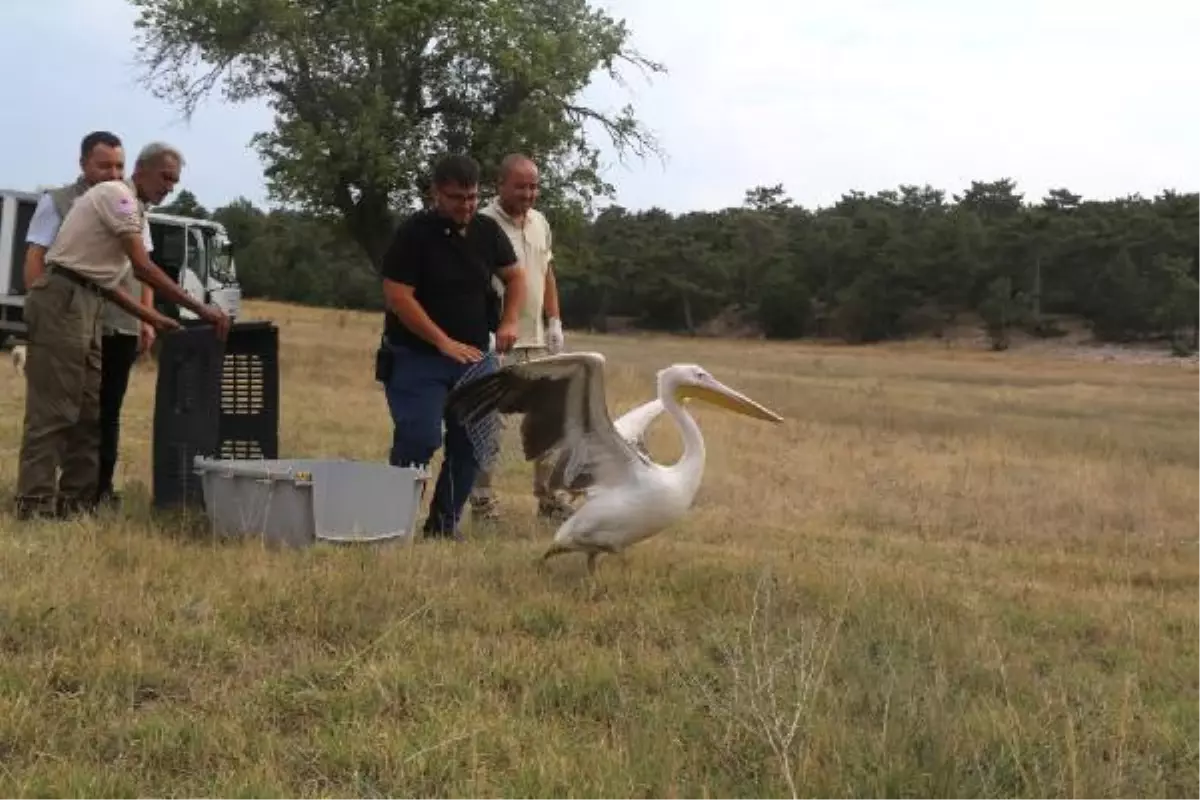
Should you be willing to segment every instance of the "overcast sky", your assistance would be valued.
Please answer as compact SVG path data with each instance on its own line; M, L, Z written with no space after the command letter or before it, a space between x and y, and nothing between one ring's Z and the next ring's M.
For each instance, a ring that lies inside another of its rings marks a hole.
M632 100L665 149L666 159L612 166L606 176L618 189L617 201L631 208L712 209L739 204L747 187L781 182L794 200L810 207L828 204L853 188L869 192L915 182L958 193L973 179L1013 178L1031 199L1059 186L1096 198L1200 188L1200 79L1194 42L1200 27L1200 4L1190 0L839 0L835 2L764 0L608 0L602 5L629 22L637 48L670 69L651 83L631 71L629 90L598 83L586 98L613 108ZM272 122L265 106L225 106L216 96L188 123L136 85L133 61L133 12L123 0L8 0L0 5L0 50L20 72L5 85L4 166L0 186L29 189L74 178L79 138L90 129L117 131L132 152L151 139L165 139L181 147L189 161L182 184L211 209L241 195L265 205L261 163L247 142Z

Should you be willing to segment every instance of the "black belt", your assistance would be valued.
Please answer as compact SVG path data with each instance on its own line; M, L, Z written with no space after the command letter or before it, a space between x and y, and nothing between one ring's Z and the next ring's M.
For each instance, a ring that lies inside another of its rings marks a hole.
M106 298L110 297L111 292L103 288L91 280L85 277L79 273L55 263L47 264L48 271L61 276L81 287L93 292L102 297Z

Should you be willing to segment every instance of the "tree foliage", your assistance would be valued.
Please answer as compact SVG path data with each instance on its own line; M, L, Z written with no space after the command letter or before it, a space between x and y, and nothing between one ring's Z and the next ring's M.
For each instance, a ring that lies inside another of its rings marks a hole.
M178 105L187 116L219 86L229 101L266 100L275 112L274 129L255 136L254 143L264 160L270 196L292 210L340 219L371 262L378 265L395 222L395 213L418 204L430 161L443 151L469 152L490 169L509 151L522 150L539 160L549 200L586 210L594 197L612 193L599 171L599 152L588 136L588 127L602 129L620 153L657 153L655 138L639 124L629 106L612 113L582 105L579 96L599 70L621 82L623 67L633 66L649 74L665 68L630 49L626 25L578 0L129 0L138 10L138 45L145 83L160 97Z
M830 337L859 342L938 333L967 315L976 315L998 350L1006 347L1013 330L1053 337L1055 315L1081 316L1101 339L1123 342L1167 336L1182 350L1194 347L1198 300L1197 272L1200 229L1199 195L1167 192L1151 200L1135 197L1095 202L1058 189L1034 205L1019 199L1011 182L978 183L952 200L932 187L905 186L871 195L849 192L831 207L811 210L792 204L781 186L753 188L741 207L672 215L658 208L636 213L614 205L591 217L548 211L555 235L556 266L566 325L602 329L618 318L639 327L687 333L732 323L732 333L756 332L773 338ZM382 301L377 279L362 267L363 257L330 220L290 211L263 212L242 200L212 213L230 229L246 294L312 304L377 309Z

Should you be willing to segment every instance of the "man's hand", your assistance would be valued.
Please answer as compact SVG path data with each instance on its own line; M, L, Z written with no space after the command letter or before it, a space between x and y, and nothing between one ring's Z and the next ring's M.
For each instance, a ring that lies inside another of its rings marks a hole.
M546 332L546 341L549 354L556 354L563 351L565 344L565 340L561 322L559 318L551 317L548 322Z
M476 348L449 338L446 338L445 342L438 346L438 350L444 355L459 363L473 363L479 361L484 355Z
M518 338L518 324L514 321L502 320L496 332L496 349L498 352L505 353L511 350Z
M155 310L148 310L150 315L153 319L153 327L158 332L164 332L168 333L182 329L182 325L177 321Z
M231 324L231 320L225 312L216 306L212 305L204 306L200 315L203 320L211 324L215 327L218 340L223 342L226 340Z
M148 323L143 322L140 326L139 342L138 347L138 355L142 355L149 351L152 347L156 338L156 332L154 326Z
M518 338L518 319L525 302L526 292L524 271L516 261L510 266L497 270L497 274L504 283L503 309L499 326L496 332L496 348L498 352L505 353L511 350Z

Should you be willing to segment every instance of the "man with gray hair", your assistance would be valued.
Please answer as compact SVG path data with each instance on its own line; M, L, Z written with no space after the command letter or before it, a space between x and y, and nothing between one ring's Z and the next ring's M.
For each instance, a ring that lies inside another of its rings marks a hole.
M25 412L15 502L18 519L44 515L65 516L96 507L100 446L101 329L106 302L114 302L130 313L160 330L178 329L179 323L144 305L123 288L129 270L170 302L179 303L215 326L218 339L225 340L231 322L221 310L194 300L149 259L144 242L145 205L161 203L179 181L183 158L175 148L157 144L143 151L131 186L122 180L108 179L95 184L72 203L44 257L44 270L27 289L24 312L28 333Z
M107 302L101 321L102 363L99 401L100 405L99 471L97 482L97 503L119 504L119 497L113 483L119 450L120 417L132 369L138 358L152 347L156 337L155 328L131 314L116 303ZM164 160L173 160L181 167L186 163L178 150L163 142L152 142L141 149L135 162L131 186L139 196L143 214L143 242L148 254L154 251L148 218L145 214L147 203L136 190L139 182L146 182L146 171L159 169ZM151 288L138 280L134 270L129 269L122 283L122 288L133 297L140 296L142 304L154 308L154 294Z

